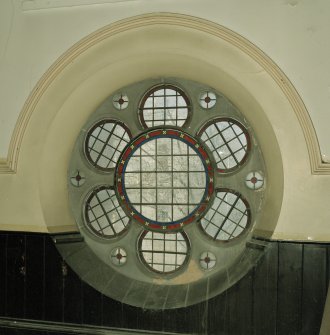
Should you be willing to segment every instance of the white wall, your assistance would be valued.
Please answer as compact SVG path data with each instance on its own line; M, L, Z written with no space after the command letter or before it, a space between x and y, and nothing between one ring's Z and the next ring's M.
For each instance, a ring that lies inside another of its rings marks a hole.
M6 158L11 135L18 116L26 99L38 80L51 64L72 45L88 34L103 26L123 18L143 13L164 11L181 13L205 18L225 26L242 35L259 47L279 65L295 86L306 105L315 127L324 159L330 159L330 133L327 128L330 123L330 114L328 110L330 99L330 44L328 34L330 30L330 2L326 0L204 0L144 0L113 2L109 0L1 0L0 5L0 135L0 158ZM68 7L61 7L64 3Z
M96 30L120 19L140 14L154 12L177 12L207 19L231 29L254 43L276 62L294 84L306 105L315 127L324 154L330 156L330 140L326 128L330 120L326 109L329 92L326 88L327 76L327 63L330 51L326 43L330 24L326 19L330 6L326 1L313 1L313 6L307 1L252 0L248 1L202 0L128 0L120 2L101 0L61 0L9 1L0 1L0 102L0 159L6 157L11 136L19 114L28 96L46 70L69 48L84 37ZM284 201L274 238L312 240L327 240L330 235L329 221L330 213L328 189L330 184L330 175L311 175L305 140L294 113L286 112L292 109L284 98L283 92L277 87L276 98L269 98L266 87L262 85L267 76L262 67L252 67L238 66L226 69L234 75L237 83L249 82L252 94L264 109L274 127L284 160ZM49 179L48 169L37 169L31 160L37 161L41 155L41 139L47 139L45 133L54 131L45 125L57 124L59 133L63 130L56 113L67 108L70 94L79 89L68 83L65 97L60 95L60 90L52 91L52 99L44 99L38 108L38 119L31 117L30 133L23 138L22 147L26 147L17 174L11 176L6 174L0 175L0 187L7 191L0 194L0 229L47 231L42 203L46 198L37 185L44 179ZM87 94L94 93L81 107L101 101L95 98L101 89L94 85ZM62 199L56 199L50 194L49 204L54 205L54 200L63 202L63 208L67 207L66 196L64 191ZM77 118L71 117L70 122L71 128L67 130L68 136L72 136L72 127L77 126ZM75 81L84 70L92 77L92 63L89 69L79 70L79 74L69 79ZM231 98L237 105L244 104L243 98L237 101L235 94ZM218 52L212 62L224 63L224 59L218 60ZM68 6L79 3L94 3L94 5ZM58 145L56 136L50 137L54 140L54 151ZM67 164L63 164L62 171L65 179ZM206 50L196 48L196 53L202 53ZM55 7L65 3L68 7ZM81 88L85 78L80 78ZM61 187L65 189L66 178ZM51 209L50 217L55 218ZM323 38L323 43L315 43ZM84 112L90 113L92 108ZM269 187L269 192L275 191Z

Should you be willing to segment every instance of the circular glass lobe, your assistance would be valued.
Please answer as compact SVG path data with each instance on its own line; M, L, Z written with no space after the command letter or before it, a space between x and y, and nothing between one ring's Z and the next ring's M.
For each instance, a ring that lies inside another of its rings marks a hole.
M85 174L82 172L78 170L76 170L74 174L71 176L70 180L72 185L76 187L80 187L81 186L85 183L86 179Z
M187 261L190 248L188 239L184 232L170 233L166 234L148 231L144 231L140 237L138 247L141 260L152 270L159 273L172 273L180 269Z
M185 125L188 119L190 112L190 103L188 98L184 92L178 88L172 85L163 85L152 88L144 97L140 105L139 115L142 126L145 128L168 125L169 126L179 126L181 127Z
M86 157L93 166L104 171L108 171L115 167L121 152L130 140L131 134L128 128L122 123L118 121L105 119L98 122L90 129L86 137L85 144L85 149Z
M250 139L246 128L236 120L229 118L220 118L207 123L198 134L203 141L212 153L219 171L224 172L232 171L243 164L246 160L250 149Z
M109 187L103 186L93 190L89 196L85 204L85 220L86 224L96 235L109 238L114 237L124 232L129 224L129 219L121 208L119 204L114 190Z
M200 105L202 108L209 109L216 105L216 97L215 93L208 91L202 94L199 100Z
M116 94L113 98L113 104L116 109L121 110L125 109L127 108L129 103L129 99L127 95L123 93L118 93L120 94Z
M239 236L248 230L250 223L250 210L249 205L245 199L237 192L226 189L220 189L216 191L216 196L211 207L209 209L204 217L199 221L204 232L214 240L219 241L229 241Z
M110 256L111 260L114 265L120 266L125 264L127 260L127 253L125 249L121 247L117 247L111 251Z
M264 183L264 179L263 175L259 172L257 171L253 171L255 172L250 172L246 177L245 182L248 188L253 189L251 190L256 190L260 189L263 185Z
M208 251L206 252L204 252L201 254L199 259L201 268L204 270L209 270L215 267L216 263L216 256L212 253Z
M205 149L191 136L178 130L169 128L154 130L137 137L124 151L117 166L116 175L116 188L123 207L129 215L152 230L165 231L177 229L196 220L205 210L213 192L213 167Z

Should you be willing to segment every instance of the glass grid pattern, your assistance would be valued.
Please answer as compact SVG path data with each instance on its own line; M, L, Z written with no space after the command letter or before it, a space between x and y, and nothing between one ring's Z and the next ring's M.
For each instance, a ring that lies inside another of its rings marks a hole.
M111 255L110 255L112 263L115 265L119 265L117 266L123 265L126 263L127 259L127 254L125 250L126 249L120 248L122 247L117 247L111 251Z
M123 93L119 93L121 94L116 94L113 98L113 104L116 109L121 110L125 109L127 108L129 103L129 99L127 95Z
M85 207L85 215L87 224L93 232L103 237L114 237L123 232L126 228L129 222L129 219L124 212L120 206L116 195L114 190L110 188L102 188L94 190L86 202Z
M245 203L241 198L241 196L229 191L218 191L211 207L206 214L201 220L201 225L204 231L215 240L228 241L242 234L249 224L249 211Z
M127 196L132 206L145 217L151 220L159 222L173 222L181 219L189 215L200 203L205 193L206 183L206 171L200 156L190 147L185 142L172 138L161 137L153 139L141 145L141 147L135 151L128 161L125 173L125 188Z
M151 91L151 92L144 101L140 109L140 114L142 123L146 128L165 125L182 127L186 123L189 113L188 100L184 93L173 87L170 88L165 86Z
M166 234L153 232L149 231L142 234L139 245L139 253L145 263L154 271L162 273L170 273L179 269L185 262L188 257L189 247L188 241L184 233L168 233Z
M248 188L255 190L257 190L261 188L263 186L264 182L264 178L261 173L257 172L250 172L247 176L245 181Z
M105 170L110 169L115 167L121 153L130 140L130 135L123 125L115 121L110 121L106 120L99 123L90 130L87 136L86 141L86 150L87 156L90 162L95 166L101 169Z
M216 257L213 253L209 252L203 252L200 256L199 262L200 260L200 266L205 270L209 270L213 268L216 264Z
M202 107L206 109L212 108L216 103L216 97L215 93L208 91L201 95L199 102L200 102L201 107Z
M218 168L222 170L226 170L231 169L237 166L245 159L248 148L248 141L247 132L239 125L235 122L227 120L211 123L201 134L201 138L212 152Z
M75 175L70 178L71 184L75 186L76 187L80 187L84 184L86 180L85 175L83 172L77 170L75 173Z

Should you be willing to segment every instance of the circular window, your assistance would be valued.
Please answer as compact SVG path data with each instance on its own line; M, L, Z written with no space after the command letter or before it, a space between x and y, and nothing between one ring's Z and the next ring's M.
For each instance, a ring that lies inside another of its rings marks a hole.
M85 150L87 158L91 164L99 169L107 171L108 170L115 167L121 153L130 140L131 136L130 132L124 124L117 121L109 120L102 120L94 125L87 134L85 144Z
M154 232L148 231L150 232L145 231L141 236L139 242L139 254L144 263L153 271L165 274L166 273L171 273L181 268L187 260L189 251L189 243L185 233L169 233L167 234Z
M232 171L234 169L238 166L242 165L247 158L250 145L249 136L245 127L235 120L233 119L219 119L210 122L202 129L199 135L211 151L216 162L218 169L222 172Z
M161 85L154 88L147 92L141 103L139 112L140 120L144 128L147 128L166 125L183 127L187 122L190 111L190 104L188 98L184 92L175 86L169 85Z
M127 211L134 219L152 229L159 230L166 230L177 229L193 221L195 215L201 215L205 209L206 205L213 193L213 169L205 149L192 137L176 129L161 129L146 133L134 140L124 152L118 165L116 179L118 192L123 204Z
M209 292L210 297L226 288L238 278L237 264L251 264L249 258L254 252L245 252L253 231L253 225L260 210L265 189L265 165L253 131L239 111L227 98L213 88L187 80L163 78L161 83L157 80L148 80L118 89L91 115L77 140L68 172L68 185L72 211L83 239L82 260L78 267L80 272L85 266L87 273L81 275L105 294L127 303L145 308L163 308L166 300L166 308L183 307L205 299L199 288L207 286L210 280L215 284ZM118 278L116 287L107 284L110 278ZM229 272L232 277L231 281L226 280ZM91 273L99 273L97 279Z

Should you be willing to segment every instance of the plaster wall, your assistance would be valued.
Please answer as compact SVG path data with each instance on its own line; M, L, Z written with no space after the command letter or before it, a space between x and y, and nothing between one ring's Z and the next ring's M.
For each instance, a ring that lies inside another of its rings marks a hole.
M246 115L260 139L269 169L273 169L268 189L269 197L283 191L283 195L268 201L268 209L264 212L259 234L281 239L327 241L330 237L330 232L328 227L330 178L328 174L316 175L311 173L309 157L304 135L291 106L262 68L247 58L231 51L228 46L216 47L222 56L221 62L215 55L215 50L209 52L212 48L212 38L205 42L203 36L196 37L193 41L187 32L188 49L177 43L169 42L165 35L154 33L152 37L152 51L154 56L163 56L157 64L147 60L147 38L138 37L133 43L124 43L117 39L109 60L98 59L95 63L84 62L68 67L69 71L58 77L51 90L44 95L31 119L22 143L19 167L15 175L4 174L0 176L1 187L7 191L1 194L1 207L0 228L8 230L50 231L73 230L74 224L67 203L65 176L71 149L78 131L88 116L111 91L128 83L118 74L118 69L133 69L127 81L141 80L146 74L154 76L160 63L164 75L177 75L207 82L227 95ZM325 1L319 1L312 9L303 1L276 2L271 0L266 7L263 1L253 1L254 5L243 2L211 1L183 1L179 2L165 1L128 1L86 6L46 8L52 1L33 1L29 2L7 1L1 2L1 39L0 84L2 88L0 95L2 103L0 111L0 157L6 158L14 127L24 103L40 78L54 61L77 41L95 30L119 19L141 13L173 10L218 22L248 38L269 55L284 71L297 88L307 106L323 150L330 150L325 120L327 93L316 97L322 90L315 89L327 80L325 71L319 71L317 86L313 80L307 81L310 61L306 43L297 44L298 36L305 40L304 23L308 11L312 21L321 23L325 14L330 8ZM270 136L277 140L283 160L283 166L273 168ZM319 45L318 58L330 53L325 45ZM216 68L220 77L228 78L221 83L210 75ZM143 56L149 67L138 63L133 55ZM116 86L110 79L116 70ZM320 100L324 102L323 108L316 107ZM281 27L273 17L281 18ZM188 65L197 70L191 74ZM265 119L261 121L252 112ZM177 55L171 60L170 53ZM189 48L195 52L187 54ZM173 30L173 37L178 32Z
M0 99L1 103L0 116L0 158L6 158L12 133L19 114L29 94L41 76L56 59L75 43L88 34L104 26L121 19L140 14L152 12L169 12L180 13L204 18L220 24L242 35L263 50L286 74L298 91L306 105L315 127L324 161L330 160L329 118L328 107L330 100L330 82L327 75L330 64L330 49L328 34L330 27L330 3L326 0L316 0L312 2L307 0L253 0L249 1L211 0L159 0L155 1L145 0L128 1L100 0L57 1L33 0L5 0L0 2Z

